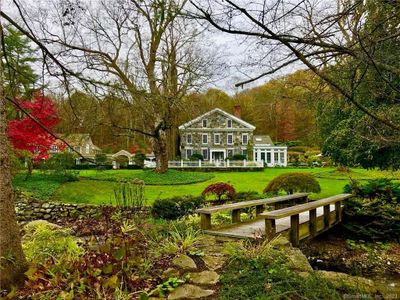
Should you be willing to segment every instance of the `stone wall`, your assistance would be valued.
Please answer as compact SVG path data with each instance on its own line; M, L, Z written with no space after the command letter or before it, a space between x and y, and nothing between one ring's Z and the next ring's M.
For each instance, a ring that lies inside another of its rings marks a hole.
M56 202L42 201L34 198L30 198L20 194L16 198L16 204L15 202L17 219L20 222L24 222L41 219L55 221L62 219L96 218L100 217L102 214L105 206L84 204L76 204ZM142 209L141 214L148 214L148 209ZM107 206L109 207L116 208L113 206Z

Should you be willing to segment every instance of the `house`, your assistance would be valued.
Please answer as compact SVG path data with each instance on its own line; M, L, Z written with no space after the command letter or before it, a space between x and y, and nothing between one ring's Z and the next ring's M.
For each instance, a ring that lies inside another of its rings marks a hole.
M262 161L268 166L287 166L287 146L275 146L268 135L254 135L253 133L256 127L241 119L241 111L240 106L235 106L233 115L226 112L221 109L216 108L180 126L179 129L181 139L180 150L182 159L190 159L193 154L201 154L204 160L215 161L219 161L231 158L235 155L239 154L244 156L247 160Z
M50 147L50 153L55 153L60 152L66 150L72 152L74 150L80 153L85 157L89 157L93 158L96 154L101 152L101 149L94 144L89 134L85 133L83 134L74 134L60 135L73 149L73 150L71 148L65 149L64 142L58 141Z

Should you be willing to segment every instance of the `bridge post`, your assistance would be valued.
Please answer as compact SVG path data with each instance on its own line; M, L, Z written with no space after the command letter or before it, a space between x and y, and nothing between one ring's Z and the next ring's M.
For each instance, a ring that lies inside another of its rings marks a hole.
M339 201L335 203L335 208L336 220L334 220L338 223L342 221L342 201Z
M291 242L294 247L298 247L299 245L299 214L294 215L290 216L290 221L291 225L290 232L290 238Z
M211 216L210 214L206 214L202 213L201 216L201 229L206 230L211 228Z
M239 223L241 222L240 215L241 210L239 209L236 209L232 210L232 223Z
M309 229L310 235L311 237L315 237L317 233L317 210L315 209L311 209L309 212Z
M275 219L265 219L265 233L268 240L270 240L275 236L276 232L276 226Z
M323 213L324 219L324 228L329 228L330 224L330 205L328 204L323 207L324 215Z

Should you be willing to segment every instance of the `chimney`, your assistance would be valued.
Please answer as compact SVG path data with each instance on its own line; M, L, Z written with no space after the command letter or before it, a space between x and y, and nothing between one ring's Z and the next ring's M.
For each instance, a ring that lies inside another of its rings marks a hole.
M241 106L239 105L234 105L234 116L238 117L236 118L241 118Z

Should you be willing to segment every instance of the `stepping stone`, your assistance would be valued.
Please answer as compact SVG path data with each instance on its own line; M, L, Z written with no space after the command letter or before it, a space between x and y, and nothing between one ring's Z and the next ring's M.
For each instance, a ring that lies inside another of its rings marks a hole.
M206 290L202 288L195 285L187 284L185 284L178 287L169 294L168 299L168 300L187 299L195 299L202 298L210 296L214 294L214 290Z
M207 285L210 284L214 284L218 283L220 275L214 271L202 271L204 272L196 273L189 273L190 278L193 283L198 284L203 284Z
M196 269L197 266L196 265L194 261L188 256L183 254L173 259L172 263L176 266L184 270L192 269Z
M222 256L209 256L207 255L202 258L208 269L213 270L213 271L218 269L222 267L226 260L226 257Z

